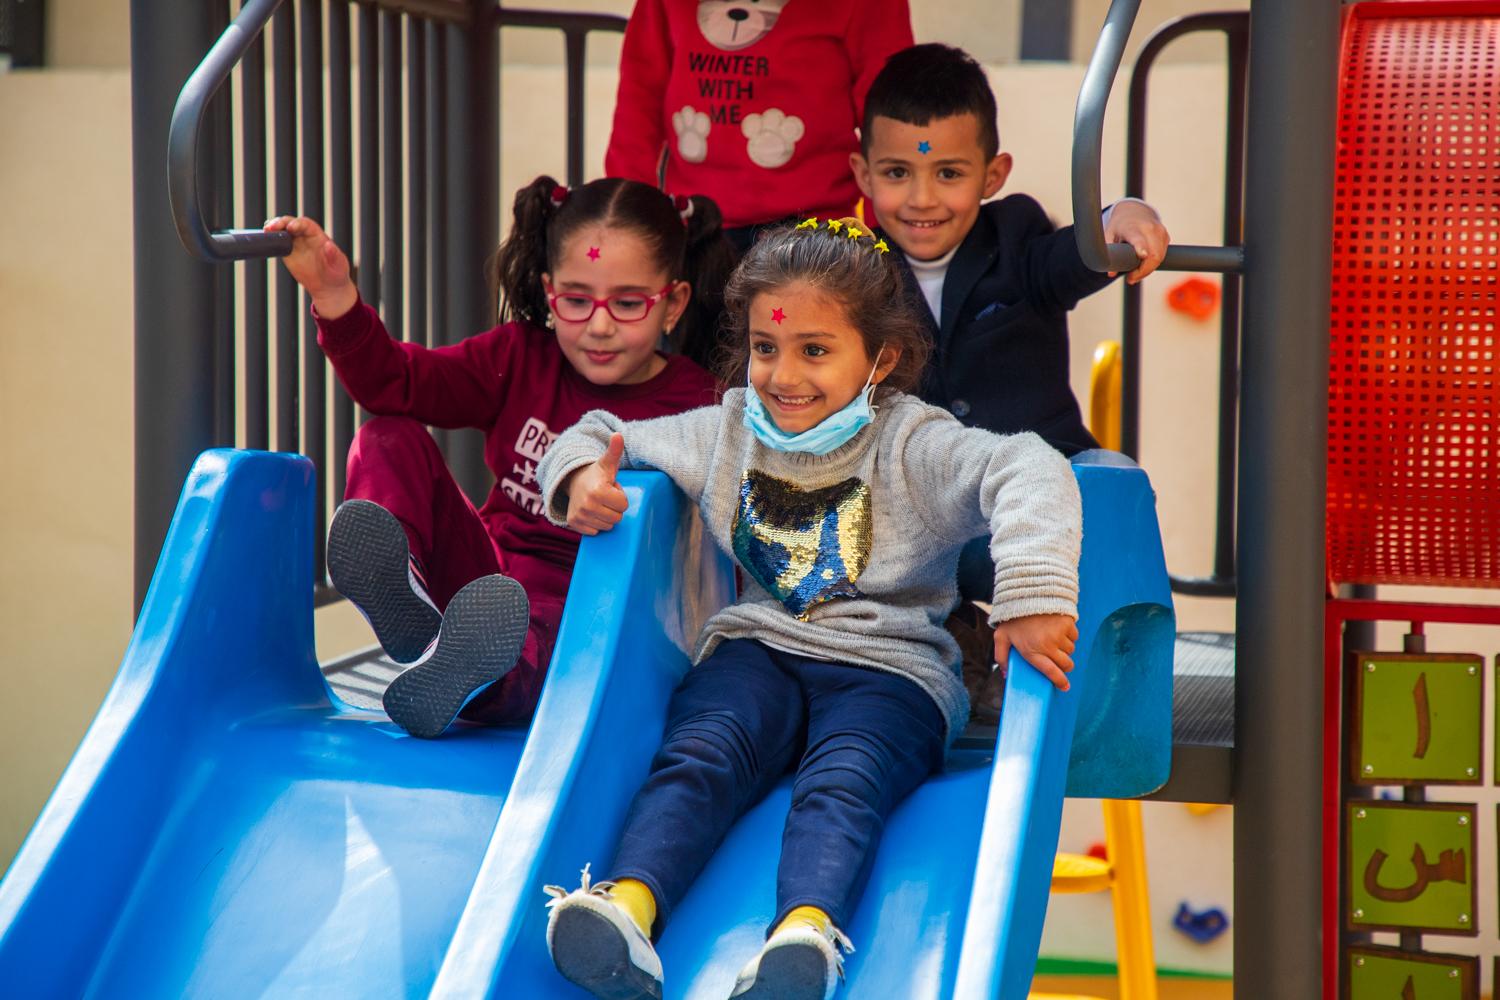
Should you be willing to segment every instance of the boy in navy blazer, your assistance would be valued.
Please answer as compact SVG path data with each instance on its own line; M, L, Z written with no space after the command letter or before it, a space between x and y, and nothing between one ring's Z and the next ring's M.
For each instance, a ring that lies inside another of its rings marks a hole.
M851 166L885 239L902 252L911 292L925 300L935 351L920 395L951 412L963 423L1002 433L1034 431L1067 456L1099 445L1086 429L1070 385L1067 314L1080 299L1106 286L1114 277L1087 269L1078 253L1072 228L1055 229L1038 202L1023 194L985 203L1001 189L1012 167L1011 154L999 151L995 100L982 68L961 49L927 43L894 54L873 82L866 101L861 152L851 154ZM1107 240L1134 245L1141 263L1126 279L1136 283L1159 265L1170 239L1156 212L1140 200L1126 199L1110 207L1104 218Z
M885 239L902 254L909 294L921 300L935 347L919 394L927 401L947 409L963 423L1001 433L1033 431L1067 456L1099 446L1085 425L1070 385L1067 314L1080 299L1106 286L1115 276L1087 269L1078 252L1072 227L1056 229L1035 199L1020 194L989 202L1007 180L1013 158L999 149L995 99L982 68L961 49L925 43L894 54L874 80L866 97L860 151L850 155L851 168ZM963 654L963 671L975 718L988 723L998 720L1004 673L994 670L992 634L984 615L965 599L947 623ZM1170 239L1155 210L1135 198L1112 205L1103 219L1107 241L1134 245L1141 263L1126 279L1135 284L1160 264ZM995 571L982 538L966 549L959 567L959 591L968 599L988 595Z

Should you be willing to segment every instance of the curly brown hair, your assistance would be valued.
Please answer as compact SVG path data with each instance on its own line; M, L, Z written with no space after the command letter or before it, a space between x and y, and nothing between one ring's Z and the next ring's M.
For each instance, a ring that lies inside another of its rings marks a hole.
M749 307L754 297L801 281L838 303L861 336L868 358L875 359L883 346L900 350L900 358L880 385L880 390L910 391L919 386L931 348L924 322L915 311L896 262L860 219L845 218L836 220L815 220L768 230L750 248L730 278L725 291L725 349L718 366L720 380L727 385L744 385L749 361Z

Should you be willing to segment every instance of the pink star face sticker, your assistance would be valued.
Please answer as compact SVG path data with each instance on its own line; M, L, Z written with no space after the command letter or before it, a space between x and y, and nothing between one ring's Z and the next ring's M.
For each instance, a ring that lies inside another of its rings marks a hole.
M597 261L600 256L600 249L597 247L590 247L587 253L587 255L591 261Z
M772 310L771 320L779 325L783 322L785 317L784 310L779 307Z

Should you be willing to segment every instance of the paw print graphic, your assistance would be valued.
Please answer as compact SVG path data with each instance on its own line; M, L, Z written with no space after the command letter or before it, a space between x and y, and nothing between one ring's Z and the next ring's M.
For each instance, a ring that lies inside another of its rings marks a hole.
M803 137L805 130L803 120L794 115L788 115L778 109L770 109L762 113L752 113L745 118L742 124L742 130L747 140L747 151L750 158L756 165L768 169L774 169L784 165L791 159L797 142Z
M691 106L684 106L681 110L673 113L672 118L673 127L678 137L677 147L678 153L685 162L698 163L705 161L707 154L707 139L711 126L710 120L707 114L696 110Z

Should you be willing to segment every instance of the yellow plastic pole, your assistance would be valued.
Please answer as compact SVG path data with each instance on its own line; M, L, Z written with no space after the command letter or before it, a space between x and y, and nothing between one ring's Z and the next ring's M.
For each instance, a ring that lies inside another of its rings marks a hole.
M1094 353L1090 387L1090 429L1103 448L1119 451L1121 435L1122 361L1120 343L1112 341L1104 341L1099 344Z
M1113 907L1121 1000L1157 1000L1158 995L1151 925L1143 827L1139 802L1132 800L1103 800L1103 809L1106 841L1115 874L1111 897Z

